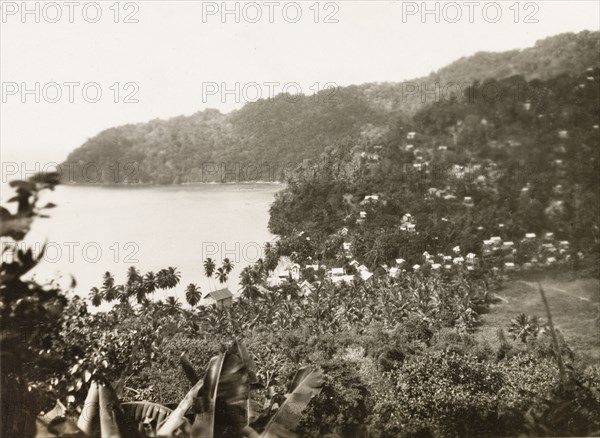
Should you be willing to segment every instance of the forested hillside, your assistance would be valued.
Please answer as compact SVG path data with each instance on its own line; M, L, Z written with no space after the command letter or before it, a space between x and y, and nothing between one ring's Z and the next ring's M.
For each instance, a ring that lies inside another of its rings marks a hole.
M440 100L448 104L457 89L450 84L461 84L458 96L475 80L500 79L514 75L522 75L527 79L548 79L561 74L577 74L589 67L599 65L600 41L598 32L585 32L577 34L564 34L543 40L531 48L500 53L481 53L459 60L427 77L401 83L366 84L339 88L335 92L325 91L316 96L299 96L279 95L271 99L246 104L242 109L226 114L213 110L206 110L193 115L107 129L89 140L69 155L66 161L71 168L62 174L65 182L90 183L144 183L167 184L188 182L282 180L287 172L308 159L314 159L324 152L341 151L347 152L354 148L363 148L423 107ZM424 95L426 89L433 89L439 87L437 95Z
M279 193L271 209L271 232L284 237L279 244L286 254L318 254L320 263L329 264L339 256L342 241L353 247L353 257L372 269L403 256L409 265L422 263L424 253L445 253L457 245L464 251L481 255L483 242L493 236L506 241L519 243L528 233L570 243L569 254L577 259L579 253L599 253L600 231L596 206L600 204L598 177L600 173L600 143L599 116L600 71L597 67L573 76L563 75L547 81L527 81L519 76L497 81L486 81L466 91L470 98L454 102L440 102L423 108L408 122L401 122L390 132L374 140L369 148L352 149L352 154L331 153L312 164L307 163L290 177L288 187ZM504 260L510 263L542 262L541 258L522 255ZM490 102L482 91L492 86L498 90L501 97ZM547 249L555 252L553 245L546 241Z

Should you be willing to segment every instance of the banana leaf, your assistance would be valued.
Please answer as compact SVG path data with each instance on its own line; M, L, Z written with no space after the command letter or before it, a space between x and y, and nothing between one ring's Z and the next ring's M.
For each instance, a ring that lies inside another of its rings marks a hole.
M99 417L100 430L93 428L92 433L88 433L86 436L106 438L118 438L123 437L134 438L140 436L137 431L137 427L125 416L122 410L120 402L113 388L108 384L91 383L90 392L97 392L98 396L98 402L82 412L82 416L87 415L91 416L92 418ZM96 397L92 395L91 400Z
M200 404L199 409L195 416L193 428L199 431L197 436L201 438L214 438L214 430L217 399L217 394L221 372L226 355L222 354L212 358L207 367L207 371L204 378L202 389L198 395Z
M217 394L217 401L216 405L218 417L216 418L215 429L216 436L227 438L238 438L243 428L249 425L250 407L250 385L251 381L255 383L256 375L251 377L251 370L255 365L241 342L234 342L226 354L221 372Z
M185 351L180 357L180 362L186 376L192 385L194 385L200 380L200 376L197 373L195 369L187 356Z
M239 400L244 402L246 411L244 415L246 418L246 424L248 424L251 413L249 392L251 387L260 386L256 371L256 366L244 343L236 340L231 346L229 352L230 355L236 355L241 361L242 368L237 371L239 378L237 382L238 386L237 390L240 394ZM220 391L220 397L225 396L228 401L232 401L232 394L226 390L222 392Z
M95 431L99 431L99 390L97 382L92 381L88 390L82 411L77 422L77 426L87 435L91 436L96 435Z
M124 415L118 398L113 388L109 385L102 384L92 381L85 401L83 409L77 422L77 426L82 432L82 436L95 437L115 437L138 437L137 427Z
M172 412L172 410L160 404L142 401L143 402L130 402L122 403L121 406L126 417L137 426L137 432L149 437L153 437L157 436L157 431L160 426ZM187 419L184 419L184 422L188 422Z
M250 385L254 385L258 384L258 379L256 373L256 366L253 360L249 354L247 348L243 342L236 341L236 345L239 353L246 367L248 375L248 382Z
M261 436L264 438L286 438L295 436L291 431L296 427L301 417L301 413L306 407L312 398L320 393L323 381L323 376L322 371L306 367L299 370L294 377L288 393L285 400L275 414L271 418Z
M186 420L185 415L194 404L200 390L203 388L204 380L198 380L196 383L167 418L163 424L158 429L157 435L162 436L170 436L180 427L185 424Z
M214 358L209 365L205 379L205 384L200 397L200 411L196 417L195 423L199 436L207 437L236 438L243 434L243 430L248 426L251 413L250 402L250 385L258 382L256 375L256 367L245 346L242 342L236 341L229 348L221 359Z
M249 397L250 385L258 382L255 371L256 367L243 343L235 341L224 354L212 358L207 367L202 388L198 393L196 404L196 413L193 430L194 436L209 437L217 436L222 438L239 437L243 429L248 426L250 415L250 402Z
M99 394L100 428L100 436L104 438L112 437L119 438L122 436L119 430L115 413L115 407L111 396L107 387L105 386L99 386L98 389Z

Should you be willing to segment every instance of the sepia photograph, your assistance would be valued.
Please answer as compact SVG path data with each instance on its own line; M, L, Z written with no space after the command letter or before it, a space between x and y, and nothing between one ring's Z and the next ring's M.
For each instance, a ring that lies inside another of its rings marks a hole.
M596 0L411 1L397 0L192 0L0 1L0 438L170 438L399 438L600 437L600 3Z

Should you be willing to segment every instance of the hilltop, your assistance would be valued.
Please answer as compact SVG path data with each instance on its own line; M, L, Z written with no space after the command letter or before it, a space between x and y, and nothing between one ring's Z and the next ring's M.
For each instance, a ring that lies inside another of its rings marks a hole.
M537 79L544 80L563 74L578 74L586 68L599 64L600 42L599 33L586 31L576 34L563 34L539 41L531 48L498 53L481 52L459 60L425 77L401 83L373 83L338 88L333 95L329 90L314 96L290 96L282 93L271 99L248 103L242 109L224 114L212 108L187 116L110 128L91 138L68 156L66 163L81 163L65 182L110 184L125 182L168 184L188 182L282 180L285 174L305 160L318 158L321 154L339 151L348 152L353 148L366 146L374 139L392 130L431 103L431 97L423 100L422 91L439 83L438 99L450 100L451 83L465 84L490 78L500 79L519 74L528 80ZM93 163L102 169L101 178L81 172L87 163Z

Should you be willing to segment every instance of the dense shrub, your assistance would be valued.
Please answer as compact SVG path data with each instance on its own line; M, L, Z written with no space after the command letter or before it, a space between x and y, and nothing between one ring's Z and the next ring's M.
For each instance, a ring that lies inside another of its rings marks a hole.
M415 357L388 375L390 386L377 394L377 402L374 410L377 425L383 432L384 436L417 436L425 433L440 437L484 435L497 435L497 393L503 385L503 375L492 363L480 362L473 356L442 352L435 352Z
M162 344L161 353L143 369L133 375L126 383L124 395L126 400L147 400L162 404L169 404L178 403L185 395L191 386L181 371L181 366L179 360L180 356L185 352L197 371L202 374L211 358L222 351L222 344L213 337L202 335L192 337L185 333L176 333Z

